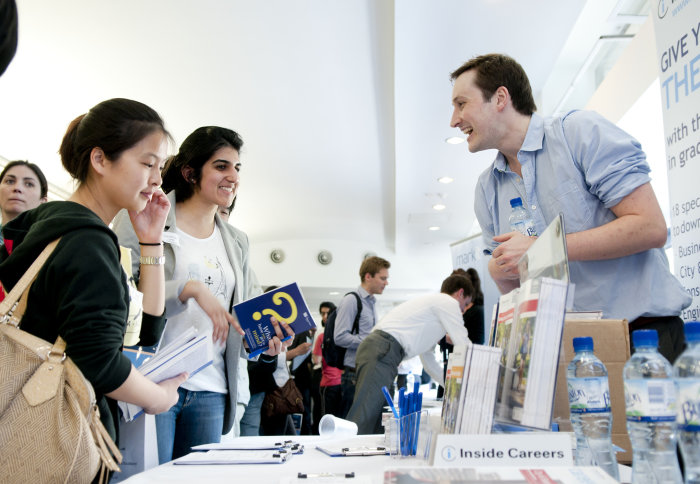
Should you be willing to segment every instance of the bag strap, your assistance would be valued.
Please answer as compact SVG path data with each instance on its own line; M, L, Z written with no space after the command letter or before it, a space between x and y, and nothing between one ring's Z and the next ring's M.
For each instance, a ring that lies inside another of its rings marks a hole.
M357 310L356 314L351 330L351 334L359 334L359 321L362 311L363 307L360 295L353 291L346 293L346 295L350 294L354 295L357 301Z
M6 296L4 300L0 303L0 322L5 322L17 327L26 309L29 289L34 281L38 273L61 239L58 238L47 245Z

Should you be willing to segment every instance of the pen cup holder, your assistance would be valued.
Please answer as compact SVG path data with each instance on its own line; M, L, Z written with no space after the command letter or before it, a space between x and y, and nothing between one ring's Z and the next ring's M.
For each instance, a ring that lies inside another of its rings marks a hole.
M401 458L414 457L423 460L427 460L429 456L431 443L432 433L429 420L429 416L427 411L421 411L412 413L400 418L390 418L385 429L386 434L385 437L392 458Z

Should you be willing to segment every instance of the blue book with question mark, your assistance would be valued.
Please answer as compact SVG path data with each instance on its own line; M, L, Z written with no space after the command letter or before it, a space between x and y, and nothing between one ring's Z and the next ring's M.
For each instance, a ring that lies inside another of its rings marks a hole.
M286 286L275 289L233 306L234 311L240 325L244 332L244 336L250 350L249 359L267 350L269 346L269 342L276 333L269 318L273 317L279 321L287 322L296 335L316 326L310 312L297 283L292 283ZM283 329L281 334L286 335Z

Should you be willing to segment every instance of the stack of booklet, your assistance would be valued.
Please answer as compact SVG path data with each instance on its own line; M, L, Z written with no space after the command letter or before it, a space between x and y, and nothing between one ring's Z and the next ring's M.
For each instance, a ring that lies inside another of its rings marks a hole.
M158 349L155 355L143 362L138 368L139 372L152 381L157 383L176 376L184 372L188 372L190 377L212 363L213 355L211 338L207 335L200 335L195 328L191 327L167 345ZM129 422L143 413L143 409L137 405L123 402L118 402L122 412L124 421Z
M491 432L494 405L498 381L500 349L487 346L475 345L456 345L448 361L448 374L446 378L445 394L441 422L441 433L470 434L487 434Z

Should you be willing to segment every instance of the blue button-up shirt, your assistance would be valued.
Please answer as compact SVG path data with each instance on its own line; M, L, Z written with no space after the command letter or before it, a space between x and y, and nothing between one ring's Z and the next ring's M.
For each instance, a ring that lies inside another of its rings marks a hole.
M537 232L541 233L559 213L563 213L566 232L573 233L600 226L617 218L610 209L638 187L650 181L650 169L640 145L634 138L598 114L586 111L574 111L562 117L546 118L533 114L522 146L517 156L521 166L522 179L508 168L506 158L499 152L493 164L479 176L475 198L475 212L481 226L484 241L492 250L497 246L492 236L509 232L510 199L520 197L533 218ZM574 310L602 310L605 318L626 318L631 321L640 316L677 316L692 300L669 270L668 262L663 249L653 249L616 259L593 261L569 261L571 280L576 284Z
M336 345L347 348L344 360L344 365L354 368L357 349L359 345L369 334L376 323L375 310L375 297L367 292L361 285L355 292L359 295L362 303L362 310L359 321L359 334L351 334L352 326L357 313L357 300L354 295L350 294L346 295L341 301L339 305L335 323L334 340Z

